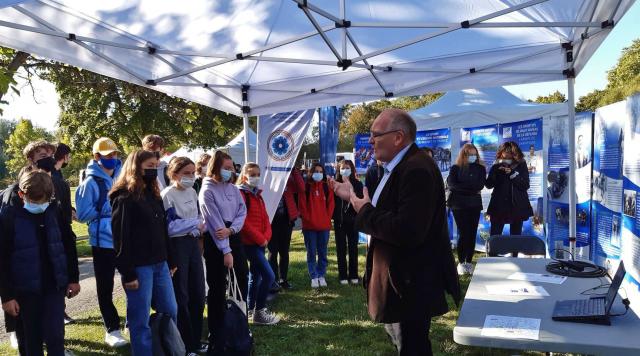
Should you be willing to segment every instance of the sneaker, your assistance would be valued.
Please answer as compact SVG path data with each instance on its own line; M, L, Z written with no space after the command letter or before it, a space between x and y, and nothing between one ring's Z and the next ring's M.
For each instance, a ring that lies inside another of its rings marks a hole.
M72 318L65 312L64 315L64 323L65 325L75 323L75 320Z
M278 283L274 281L274 282L270 288L269 293L272 294L276 294L280 292L281 291L281 287Z
M107 332L105 336L105 343L111 347L120 347L125 345L129 342L125 339L124 339L122 335L120 330L116 330L111 332Z
M315 278L311 279L311 288L315 288L314 289L319 287L319 280L318 278Z
M319 282L319 286L322 287L327 287L327 283L324 277L320 277L319 279L318 277Z
M291 284L286 280L282 280L282 278L279 283L279 284L281 288L289 290L293 288Z
M340 284L345 285L347 285L349 283L348 280L344 279L342 280L340 280Z
M458 275L465 275L466 273L466 268L464 263L458 263L457 267L457 271Z
M19 346L16 334L15 332L11 332L10 335L10 344L12 349L17 350L18 350Z
M280 320L275 314L268 311L267 308L263 308L255 311L253 315L253 323L257 325L273 325L277 324Z
M474 267L472 263L465 263L465 266L466 274L471 275L473 274Z
M351 278L350 283L354 285L358 285L359 283L359 279L357 278L353 279L352 280Z
M208 348L208 343L202 343L201 342L200 347L197 351L196 349L196 353L201 354L203 354L207 352Z

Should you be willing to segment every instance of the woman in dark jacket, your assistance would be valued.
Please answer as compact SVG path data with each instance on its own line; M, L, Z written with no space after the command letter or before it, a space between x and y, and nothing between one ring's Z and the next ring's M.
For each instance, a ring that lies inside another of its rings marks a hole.
M455 164L451 168L447 180L447 184L450 194L447 203L453 213L459 236L457 245L458 269L458 274L472 274L472 260L475 248L475 243L480 214L483 208L481 195L480 193L484 186L486 178L486 169L478 154L477 148L472 143L467 143L461 149Z
M333 213L334 227L335 233L339 278L341 284L348 284L349 280L353 284L358 284L358 233L355 228L354 224L356 213L349 201L343 200L336 195L335 198L335 207ZM357 197L363 197L363 184L355 177L355 167L352 161L348 160L344 160L339 163L339 170L335 179L339 182L349 180ZM347 269L347 251L349 259Z
M176 269L169 242L164 206L160 194L157 173L158 160L153 152L139 150L131 153L124 164L123 170L109 193L112 210L112 228L117 267L121 275L127 299L127 319L129 326L132 352L134 356L152 355L152 337L149 323L151 306L156 312L168 314L176 323L177 317L177 306L171 277Z
M529 219L533 214L528 195L528 190L530 186L528 169L522 152L515 142L510 141L504 143L500 146L496 156L496 162L491 168L486 183L486 187L493 190L487 213L490 217L491 225L491 235L501 235L505 224L510 224L510 235L521 235L523 222Z

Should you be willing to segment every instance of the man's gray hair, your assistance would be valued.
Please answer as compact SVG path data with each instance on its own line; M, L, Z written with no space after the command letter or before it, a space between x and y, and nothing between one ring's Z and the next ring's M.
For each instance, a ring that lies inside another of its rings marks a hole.
M385 111L391 116L392 120L390 125L392 129L402 130L406 136L410 139L411 142L415 142L416 138L417 127L415 122L412 118L406 111L399 109L386 109Z

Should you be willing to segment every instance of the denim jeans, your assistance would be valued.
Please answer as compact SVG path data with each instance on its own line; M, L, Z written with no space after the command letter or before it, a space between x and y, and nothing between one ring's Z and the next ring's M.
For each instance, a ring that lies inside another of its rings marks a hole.
M311 279L313 279L325 276L328 263L327 257L327 253L329 237L329 230L319 231L303 230L304 240L307 253L307 262L309 275Z
M136 267L137 278L139 285L138 289L134 290L125 289L127 300L127 319L130 331L131 347L133 356L152 356L152 351L151 330L149 325L150 313L150 309L154 303L153 307L156 312L163 313L170 315L174 321L177 321L177 306L171 277L166 261L152 265Z
M249 310L260 310L266 306L266 301L271 285L274 283L275 275L265 256L265 247L254 245L244 245L245 252L250 265L249 271L250 270L248 286L248 298L247 302Z

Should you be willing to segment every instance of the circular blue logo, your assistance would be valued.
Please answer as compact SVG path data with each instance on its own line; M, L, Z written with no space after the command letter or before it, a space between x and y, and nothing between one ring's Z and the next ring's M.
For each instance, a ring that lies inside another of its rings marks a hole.
M279 129L275 131L269 136L268 141L268 153L270 157L274 160L279 161L285 161L289 159L292 155L294 150L294 143L292 135L287 131Z

